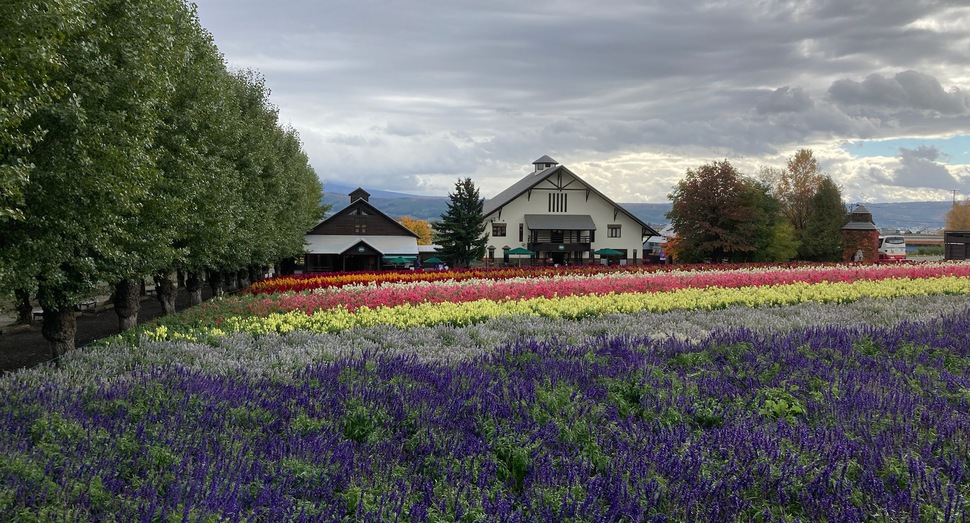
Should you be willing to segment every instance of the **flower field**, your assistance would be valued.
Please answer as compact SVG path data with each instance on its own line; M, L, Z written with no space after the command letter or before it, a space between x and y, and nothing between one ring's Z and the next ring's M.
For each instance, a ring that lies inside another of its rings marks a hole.
M220 299L144 329L68 355L59 367L34 369L0 377L0 521L958 521L970 517L970 265L943 263L922 265L765 267L721 270L507 272L414 280L300 282L285 292L257 292Z

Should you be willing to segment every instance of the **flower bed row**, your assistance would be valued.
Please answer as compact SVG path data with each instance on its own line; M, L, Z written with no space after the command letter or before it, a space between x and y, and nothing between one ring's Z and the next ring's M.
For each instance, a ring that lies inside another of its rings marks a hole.
M970 276L970 264L944 263L940 264L841 266L770 266L729 270L672 270L654 273L622 270L591 273L575 272L517 274L504 279L471 278L416 282L386 282L382 284L359 284L317 289L307 292L290 292L266 296L242 295L206 303L179 316L177 322L190 325L221 323L219 318L256 316L260 317L297 310L307 314L342 307L353 313L358 307L375 308L424 303L460 303L480 300L515 301L541 297L550 298L577 295L621 293L650 293L688 288L765 286L790 283L845 282L891 278L930 278L942 276Z
M721 271L762 267L776 269L783 266L792 267L809 266L816 267L825 265L800 263L784 264L723 264L637 265L615 266L590 265L548 267L541 266L432 270L411 270L397 271L317 273L276 277L254 283L243 292L250 294L269 294L283 292L299 292L318 289L338 288L350 285L370 285L377 286L390 283L432 282L446 280L503 280L520 277L539 278L567 275L591 275L609 273L660 273L672 271L689 272Z
M619 268L594 265L581 266L541 267L515 267L433 270L394 270L375 272L354 272L316 273L275 277L252 284L245 292L252 294L265 294L283 292L297 292L309 290L329 288L338 288L349 285L380 285L386 283L406 283L448 280L483 279L500 280L514 277L529 276L542 277L564 274L594 274L610 271L657 271L664 270L664 266L659 265L638 267L632 266Z
M807 302L842 303L867 297L882 298L938 294L970 294L970 276L939 276L941 277L871 279L854 281L823 281L736 287L716 286L700 288L688 287L670 291L556 296L530 298L513 301L497 301L488 299L460 302L406 302L400 305L350 308L340 305L328 309L294 310L262 316L250 315L234 315L217 318L215 322L188 324L170 320L143 331L143 336L150 340L179 339L198 340L233 332L244 332L253 334L284 333L299 330L314 332L335 332L381 324L405 328L439 324L466 325L501 316L538 316L573 319L610 314L626 314L642 311L661 312L679 309L719 309L734 305L757 306L778 306Z
M102 385L90 380L83 393L53 381L71 369L48 369L51 381L43 386L14 376L1 380L0 423L0 512L6 520L129 521L704 521L964 521L970 509L970 312L966 310L940 319L885 328L815 327L777 335L743 329L717 333L699 342L633 336L622 333L570 342L521 339L482 357L452 365L431 364L406 356L384 358L374 354L305 366L286 381L243 371L221 376L172 364L133 370L126 379Z

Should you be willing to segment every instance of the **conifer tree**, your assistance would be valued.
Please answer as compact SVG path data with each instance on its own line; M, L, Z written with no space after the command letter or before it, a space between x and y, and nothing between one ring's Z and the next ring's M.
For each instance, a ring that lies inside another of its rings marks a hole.
M848 215L842 199L841 191L835 182L828 176L824 176L815 194L810 202L810 210L805 223L805 232L800 250L801 257L808 260L819 261L839 261L842 257L842 227L848 222Z
M456 182L455 192L449 194L450 201L440 222L433 223L436 242L442 247L439 256L457 267L469 267L472 261L483 258L486 250L487 238L483 212L484 199L480 198L478 190L469 177Z

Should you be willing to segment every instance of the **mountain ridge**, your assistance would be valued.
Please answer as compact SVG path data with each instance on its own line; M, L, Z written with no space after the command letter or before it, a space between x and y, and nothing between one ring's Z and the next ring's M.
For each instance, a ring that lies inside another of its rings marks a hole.
M945 216L952 206L952 202L944 201L927 202L885 202L863 203L873 215L873 220L879 228L908 229L942 229L945 223ZM423 196L363 187L371 195L369 202L386 214L394 218L409 216L416 219L434 221L447 211L448 196ZM661 226L670 222L664 215L672 208L670 203L618 203L638 218L652 226ZM349 204L349 193L358 187L325 181L323 203L331 205L331 211L339 210Z

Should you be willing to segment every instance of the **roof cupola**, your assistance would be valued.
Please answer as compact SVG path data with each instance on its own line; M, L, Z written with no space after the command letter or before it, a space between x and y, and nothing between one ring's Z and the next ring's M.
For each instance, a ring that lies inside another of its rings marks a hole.
M559 163L547 155L543 155L542 157L533 162L533 164L535 167L535 172L539 172L549 168L556 167Z
M351 204L359 199L363 199L363 200L368 203L370 194L362 188L359 187L349 194Z

